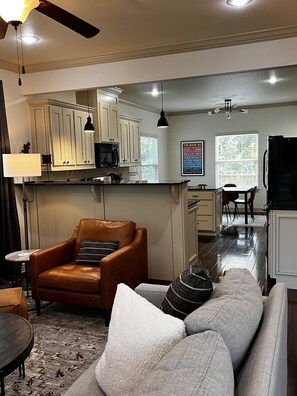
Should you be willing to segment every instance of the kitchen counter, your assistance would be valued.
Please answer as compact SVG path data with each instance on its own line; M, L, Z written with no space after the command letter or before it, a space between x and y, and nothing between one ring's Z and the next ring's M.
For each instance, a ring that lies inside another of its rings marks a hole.
M188 186L188 190L190 191L192 190L209 191L217 191L222 189L222 186L207 186L203 187L197 186Z
M168 181L152 182L130 181L122 181L119 183L115 182L105 183L100 180L66 180L64 181L41 181L27 182L24 184L46 185L89 185L124 186L133 186L137 185L152 186L165 185L163 186L170 185L176 185L187 184L189 180L178 180Z
M26 193L28 197L28 205L30 236L30 246L36 248L46 247L69 238L81 218L94 218L114 220L134 220L138 227L147 227L148 235L148 247L149 279L171 281L190 265L198 257L196 224L194 215L194 227L189 226L189 212L196 210L197 198L188 202L188 182L184 180L162 181L158 183L104 183L96 181L72 181L25 183ZM22 208L22 192L21 185L18 185L18 206ZM189 241L194 241L190 245Z

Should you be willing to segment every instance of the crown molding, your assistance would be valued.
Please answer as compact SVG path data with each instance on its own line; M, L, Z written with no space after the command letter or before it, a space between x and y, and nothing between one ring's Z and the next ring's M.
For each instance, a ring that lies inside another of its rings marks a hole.
M165 55L175 54L216 48L230 46L254 43L273 40L288 38L297 36L297 25L287 27L283 28L269 29L241 34L226 36L215 37L206 39L194 40L189 42L177 43L165 46L146 48L138 50L102 54L91 57L53 62L33 64L26 65L26 73L31 73L70 68L88 66L98 64L115 62ZM11 71L17 72L17 65L4 61L0 61L0 68Z

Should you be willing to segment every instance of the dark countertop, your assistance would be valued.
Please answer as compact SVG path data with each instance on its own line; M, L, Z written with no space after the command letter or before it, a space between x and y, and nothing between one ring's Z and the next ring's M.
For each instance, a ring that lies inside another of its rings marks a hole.
M104 183L101 181L90 181L72 180L66 181L55 181L51 182L43 181L27 182L24 184L29 185L95 185L112 186L116 185L117 186L133 186L138 185L145 186L168 185L179 185L183 184L188 183L188 180L176 180L162 181L154 183L148 182L136 182L138 181L132 182L108 183Z
M215 191L223 189L222 188L222 186L207 186L203 187L195 186L188 186L188 189L189 191L192 190L211 191Z

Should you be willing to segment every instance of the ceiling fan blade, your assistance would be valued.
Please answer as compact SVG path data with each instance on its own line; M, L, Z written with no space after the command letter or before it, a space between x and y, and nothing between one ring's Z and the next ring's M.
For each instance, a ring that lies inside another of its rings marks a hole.
M3 39L5 37L8 26L8 23L6 22L0 17L0 39Z
M65 10L53 4L46 0L41 0L39 5L36 10L45 15L60 23L70 29L87 38L92 38L100 32L101 30L79 18Z

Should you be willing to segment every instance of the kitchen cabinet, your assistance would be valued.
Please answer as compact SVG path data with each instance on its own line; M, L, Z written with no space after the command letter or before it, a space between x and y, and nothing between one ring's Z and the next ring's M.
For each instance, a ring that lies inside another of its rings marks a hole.
M84 128L86 121L86 113L81 111L76 111L74 114L74 121L76 148L76 165L81 168L87 166L94 167L95 165L94 138L94 132L84 132Z
M296 243L297 227L297 211L275 210L270 210L268 217L268 275L280 282L284 282L289 289L297 289L297 267L296 263L297 247Z
M189 187L188 196L189 199L198 199L197 220L197 227L198 235L212 236L217 235L221 231L222 221L222 204L221 189L213 188L200 189L195 187Z
M125 166L130 165L140 165L141 162L140 157L140 120L136 119L126 116L121 116L119 125L120 137L120 164Z
M52 158L51 170L80 169L95 168L94 149L94 138L90 134L83 131L88 114L88 108L74 104L47 99L43 100L35 100L29 101L31 122L32 150L41 154L51 154Z
M82 91L76 91L76 99L77 103L95 108L95 111L93 117L93 122L95 129L95 143L120 143L119 126L119 96L122 91L120 88L114 87L110 88Z

